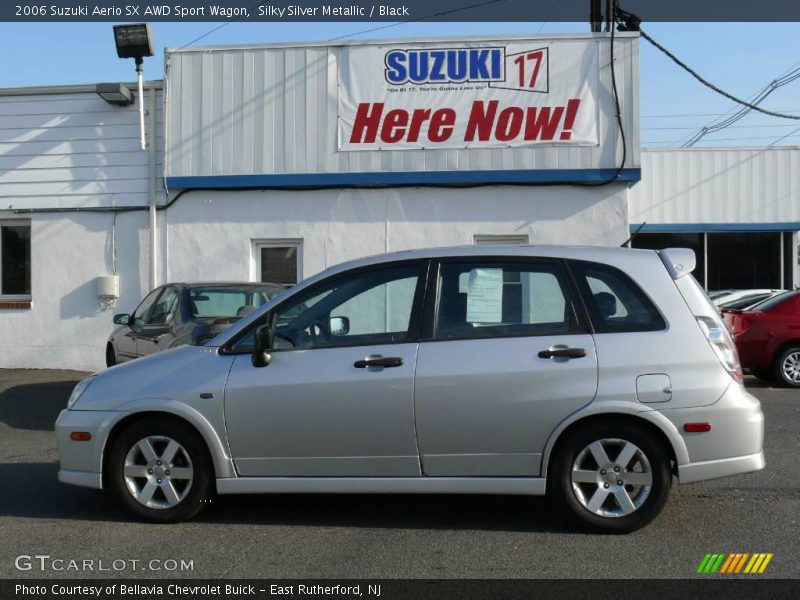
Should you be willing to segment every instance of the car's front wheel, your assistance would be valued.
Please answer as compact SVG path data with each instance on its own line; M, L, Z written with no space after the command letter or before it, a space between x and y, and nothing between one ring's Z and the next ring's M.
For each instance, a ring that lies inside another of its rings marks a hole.
M785 349L777 356L774 366L774 371L775 377L778 382L791 387L800 387L800 346L792 346Z
M114 443L109 456L108 473L109 487L122 504L139 517L151 521L170 522L190 519L202 509L212 489L213 466L205 444L196 431L183 422L167 418L155 418L135 422L123 431Z
M558 507L583 524L598 530L610 532L630 532L645 526L659 514L666 502L671 485L671 467L669 457L662 445L641 429L629 424L595 424L571 432L557 447L549 475L549 494Z

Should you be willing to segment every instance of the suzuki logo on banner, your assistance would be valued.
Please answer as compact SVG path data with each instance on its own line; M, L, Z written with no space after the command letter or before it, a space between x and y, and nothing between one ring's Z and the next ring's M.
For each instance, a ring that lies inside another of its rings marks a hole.
M589 40L563 40L548 44L524 42L503 45L479 45L459 47L422 47L382 50L377 46L348 46L339 50L339 150L417 149L520 146L543 143L598 145L597 116L598 63L597 46ZM379 61L380 71L368 67Z
M522 52L507 56L504 48L459 48L455 49L423 50L392 50L385 54L385 81L391 85L438 83L489 82L490 87L547 93L548 70L547 65L548 48L543 48ZM507 71L511 76L506 80Z

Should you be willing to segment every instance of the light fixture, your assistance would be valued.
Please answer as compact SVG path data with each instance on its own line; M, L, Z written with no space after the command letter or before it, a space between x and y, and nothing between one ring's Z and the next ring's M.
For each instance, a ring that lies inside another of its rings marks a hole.
M113 26L117 55L121 58L135 58L138 87L140 131L140 145L142 151L147 149L145 134L143 101L144 97L143 90L143 57L153 55L152 39L150 25L146 23L117 25Z
M133 24L117 25L113 27L117 52L119 58L134 58L140 60L144 57L153 55L151 32L149 23Z
M108 103L113 105L122 106L128 106L134 102L135 96L129 88L123 84L119 83L101 83L96 85L95 90L96 94Z

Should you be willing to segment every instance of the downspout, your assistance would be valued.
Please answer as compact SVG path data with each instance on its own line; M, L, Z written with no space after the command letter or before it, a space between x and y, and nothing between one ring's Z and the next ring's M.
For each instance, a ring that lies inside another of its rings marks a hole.
M156 110L156 88L150 88L149 93L148 145L147 146L149 162L148 166L149 180L149 222L150 244L150 290L155 289L158 280L157 271L157 202L156 163L156 136L155 132Z

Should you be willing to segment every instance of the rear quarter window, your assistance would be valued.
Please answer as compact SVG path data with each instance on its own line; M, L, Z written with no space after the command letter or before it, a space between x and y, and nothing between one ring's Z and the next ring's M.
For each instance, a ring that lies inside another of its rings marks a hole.
M587 309L594 331L598 333L654 331L665 329L666 323L654 304L636 283L627 275L617 268L602 264L580 261L572 261L570 265Z

